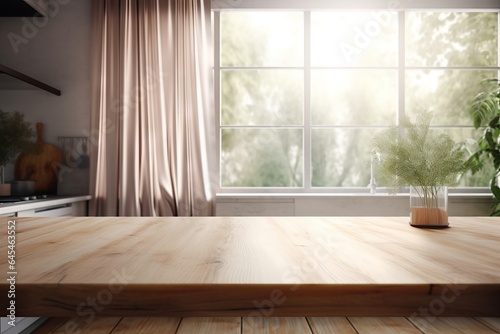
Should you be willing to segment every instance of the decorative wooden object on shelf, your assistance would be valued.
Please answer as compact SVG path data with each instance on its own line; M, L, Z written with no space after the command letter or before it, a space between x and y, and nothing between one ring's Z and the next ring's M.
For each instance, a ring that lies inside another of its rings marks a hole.
M99 303L99 316L401 316L422 316L419 310L439 307L439 313L431 316L500 316L500 217L449 217L449 229L415 229L408 225L408 217L112 217L79 217L75 218L16 218L17 241L16 246L16 316L74 317L77 310L91 298ZM0 262L0 294L7 296L7 261ZM7 229L1 229L0 240L7 240ZM7 254L7 243L1 243L0 253ZM7 308L7 298L1 298L0 308Z
M35 181L35 192L39 194L53 194L57 193L58 175L58 171L61 164L62 155L61 151L58 147L43 142L43 123L36 123L37 140L36 143L39 148L39 152L33 153L21 153L16 160L14 174L16 180L31 180Z

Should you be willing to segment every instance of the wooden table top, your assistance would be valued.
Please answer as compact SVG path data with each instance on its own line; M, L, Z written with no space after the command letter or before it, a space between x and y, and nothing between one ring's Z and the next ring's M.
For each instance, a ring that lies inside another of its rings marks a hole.
M447 306L439 315L500 316L500 218L484 217L450 217L450 227L445 229L420 229L409 226L407 217L205 217L201 218L91 217L72 218L16 218L16 278L18 313L35 316L70 316L91 296L102 302L101 315L119 316L182 315L228 315L246 316L256 312L262 315L322 315L408 316L431 303ZM7 293L7 263L1 261L1 294ZM7 230L4 226L1 231L1 254L7 254ZM8 305L2 299L1 307Z

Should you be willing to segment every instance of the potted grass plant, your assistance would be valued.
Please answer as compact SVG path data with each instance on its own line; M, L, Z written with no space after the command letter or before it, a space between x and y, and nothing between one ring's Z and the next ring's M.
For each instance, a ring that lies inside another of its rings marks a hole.
M13 160L19 152L26 150L33 150L34 145L33 140L35 133L31 127L29 122L24 121L24 115L18 112L5 112L0 109L0 196L6 196L10 195L10 184L5 184L4 173L5 165Z
M405 117L399 127L393 127L377 134L374 139L374 149L381 154L377 170L378 178L388 186L391 192L396 193L403 187L410 186L410 225L418 227L448 227L447 196L447 187L457 184L461 175L473 167L473 161L468 158L468 153L463 146L455 142L447 135L430 128L432 113L426 112L420 114L414 123Z

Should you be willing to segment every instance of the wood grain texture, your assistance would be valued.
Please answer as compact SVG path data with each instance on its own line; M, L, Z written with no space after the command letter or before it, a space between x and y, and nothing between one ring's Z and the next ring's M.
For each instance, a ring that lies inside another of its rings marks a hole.
M364 316L370 315L383 316L413 314L420 306L430 304L434 297L427 294L429 287L424 285L415 286L409 285L402 286L394 285L325 285L300 285L299 289L295 285L246 284L242 285L210 284L140 285L130 284L124 286L112 284L98 284L86 285L83 289L81 284L26 285L16 294L20 312L28 314L42 314L46 316L58 316L82 311L91 306L88 302L89 298L97 304L100 314L108 316L145 316L215 316L219 315L230 316L312 316L347 315ZM468 300L479 306L490 305L498 300L491 295L484 301L477 301L474 295L462 296L461 300L466 304L466 312L461 310L459 302L446 310L456 314L469 312ZM50 302L45 298L50 295Z
M178 328L182 318L172 317L143 318L137 317L129 317L127 318L123 318L112 332L114 334L134 334L138 333L159 334L176 334Z
M427 334L472 334L470 333L479 334L490 334L495 332L480 322L472 318L455 318L437 317L431 318L410 318L411 321L422 331Z
M215 317L211 318L203 317L192 317L190 318L184 318L181 323L177 332L177 334L190 334L194 333L213 334L241 334L241 317Z
M31 334L45 334L52 333L55 331L69 320L69 318L49 318L49 319L45 321L42 325L36 328Z
M96 318L94 323L90 326L83 326L72 331L70 326L64 333L106 334L129 333L136 333L153 334L157 333L174 334L222 334L226 333L251 334L255 333L318 334L349 334L353 333L362 334L396 334L407 333L430 334L440 329L440 333L470 333L499 334L492 328L481 327L480 321L485 320L496 323L500 318L432 318L420 319L420 328L412 323L416 319L400 318L377 318L313 317L279 318L275 317L265 318L242 318L237 317L223 318L200 317L196 318L176 318L162 317L154 318L126 317L119 320L116 326L108 332L109 324L115 324L117 319L108 319ZM52 318L44 324L56 325L60 331L64 330L66 324L73 324L74 319L62 318ZM55 332L51 326L46 327L42 326L32 333L39 334L50 334ZM435 323L431 326L422 326L423 320ZM355 331L353 325L357 326Z
M484 318L479 318L475 319L477 320L484 324L488 327L500 333L500 318L496 318L490 317L486 318L482 317Z
M382 318L366 317L362 318L356 317L350 317L349 320L353 326L359 334L421 334L421 332L409 321L405 318L386 317Z
M314 334L357 334L354 328L346 317L309 317L308 321Z
M249 317L243 319L242 333L249 334L313 334L305 318L301 317Z
M439 230L410 228L407 217L376 218L364 217L204 217L200 218L92 217L73 218L17 218L17 279L16 304L18 316L71 316L88 308L88 299L97 301L100 316L414 316L500 316L500 217L450 217L450 228ZM7 291L6 276L6 262L1 262L0 290L2 294ZM0 230L0 252L6 253L7 229ZM2 298L0 307L6 307L6 300Z
M74 317L69 319L55 330L50 332L50 334L59 334L78 333L82 334L105 333L111 333L121 320L121 317L97 317Z

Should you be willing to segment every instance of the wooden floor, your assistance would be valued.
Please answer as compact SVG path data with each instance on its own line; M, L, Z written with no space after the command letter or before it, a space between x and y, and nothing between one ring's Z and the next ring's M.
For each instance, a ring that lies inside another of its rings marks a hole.
M132 317L123 318L117 317L98 318L88 314L84 317L74 318L51 318L32 333L37 334L60 333L75 333L86 334L91 333L102 334L108 333L119 334L128 333L195 334L322 334L380 334L384 333L405 334L483 334L500 333L500 318L444 317L428 318L380 317L376 318L372 317L266 317L187 317L183 318L167 317L148 318Z

